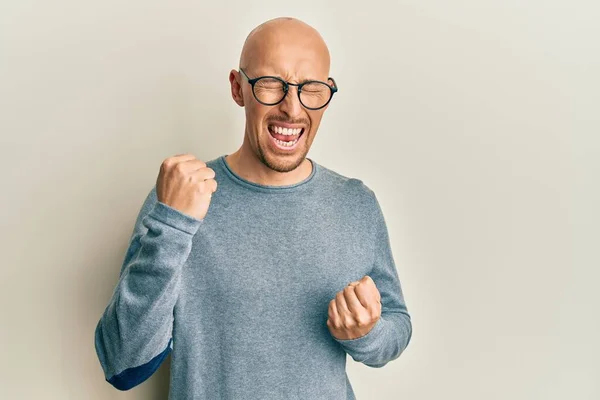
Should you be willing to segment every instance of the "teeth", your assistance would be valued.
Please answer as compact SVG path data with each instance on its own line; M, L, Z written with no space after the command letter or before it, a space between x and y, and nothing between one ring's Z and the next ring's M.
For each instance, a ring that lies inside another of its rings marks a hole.
M295 145L298 140L298 139L293 140L288 142L275 139L276 142L280 145L284 147L290 147L294 145Z
M297 128L295 129L273 126L272 129L275 133L285 135L298 135L302 130L301 128Z

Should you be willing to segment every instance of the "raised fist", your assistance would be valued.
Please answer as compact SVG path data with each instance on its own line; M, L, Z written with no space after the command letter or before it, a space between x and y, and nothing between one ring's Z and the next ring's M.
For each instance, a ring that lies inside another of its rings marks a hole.
M206 166L204 162L197 159L192 154L180 154L166 159L162 162L156 184L157 197L159 201L183 213L200 220L206 216L210 204L212 193L216 192L217 186L214 170Z

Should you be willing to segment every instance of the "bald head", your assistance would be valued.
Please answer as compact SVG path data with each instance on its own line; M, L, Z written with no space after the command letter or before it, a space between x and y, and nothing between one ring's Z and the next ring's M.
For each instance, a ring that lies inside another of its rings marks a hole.
M293 60L300 64L294 70L308 70L307 64L313 63L314 70L318 70L320 79L327 79L330 66L330 56L329 51L321 35L313 28L304 22L294 18L281 17L267 21L252 30L246 39L240 57L240 67L254 72L254 68L277 68L281 66L282 56L292 53L299 55ZM318 77L309 77L313 79Z

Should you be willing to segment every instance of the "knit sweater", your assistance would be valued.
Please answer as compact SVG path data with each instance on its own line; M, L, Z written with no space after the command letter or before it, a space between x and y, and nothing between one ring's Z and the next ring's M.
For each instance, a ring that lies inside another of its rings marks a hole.
M381 367L398 357L410 342L412 327L391 250L388 232L381 208L374 192L359 179L342 176L309 158L313 168L310 175L296 184L275 186L254 183L235 173L222 155L205 163L215 171L218 185L205 218L197 219L157 200L156 185L151 188L139 212L114 292L96 327L95 348L106 380L119 390L127 390L143 382L155 372L167 355L171 353L169 400L205 399L210 400L292 400L353 400L355 396L346 372L346 354L370 367ZM372 277L381 295L382 314L368 334L352 339L336 339L326 326L329 302L351 282L366 276Z

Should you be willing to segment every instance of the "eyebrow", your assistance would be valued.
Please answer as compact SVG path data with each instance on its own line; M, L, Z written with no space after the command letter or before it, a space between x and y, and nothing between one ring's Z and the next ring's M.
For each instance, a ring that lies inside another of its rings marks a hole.
M274 74L267 74L269 73L265 74L258 75L255 77L264 76L275 76L287 82L289 82L293 83L295 82L291 82L289 79L285 79L284 76L273 73ZM321 81L320 79L312 78L304 78L295 83L299 84L300 84L311 81Z
M317 80L318 79L314 79L304 78L305 79L301 79L296 82L294 83L300 84L304 83L305 82ZM276 75L276 74L272 76L277 76L285 81L293 83L295 82L291 82L291 80L287 79L284 76L280 75Z
M300 84L311 81L315 81L317 79L304 79L299 81L295 83ZM291 82L289 81L287 82L293 83L295 82Z

